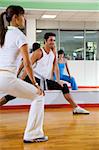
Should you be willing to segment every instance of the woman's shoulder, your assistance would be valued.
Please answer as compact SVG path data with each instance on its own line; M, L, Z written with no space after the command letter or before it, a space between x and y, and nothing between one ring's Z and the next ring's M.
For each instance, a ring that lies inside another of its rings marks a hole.
M66 60L65 59L59 60L61 59L58 59L58 63L63 64L67 63L66 62Z
M22 36L26 37L25 34L21 31L22 30L18 28L14 28L16 29L12 31L18 36Z
M21 35L26 36L22 30L20 29L18 29L18 33Z
M67 62L67 58L64 58L64 61Z

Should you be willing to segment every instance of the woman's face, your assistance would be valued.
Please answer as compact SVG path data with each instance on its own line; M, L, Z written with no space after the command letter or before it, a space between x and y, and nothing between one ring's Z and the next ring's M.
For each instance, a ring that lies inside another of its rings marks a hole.
M24 14L18 14L20 15L16 16L16 24L19 28L23 29L25 26L25 21Z
M59 54L59 58L64 58L64 52L63 54Z

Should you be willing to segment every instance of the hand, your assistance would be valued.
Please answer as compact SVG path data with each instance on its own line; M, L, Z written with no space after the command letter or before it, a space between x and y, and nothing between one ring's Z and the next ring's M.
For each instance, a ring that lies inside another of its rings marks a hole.
M69 75L70 80L71 78L73 77Z
M63 87L64 82L59 80L60 81L56 81Z
M44 95L46 94L44 92L39 85L36 85L37 90L38 88L37 94L45 96Z
M20 79L22 80L26 79L25 78L21 76Z

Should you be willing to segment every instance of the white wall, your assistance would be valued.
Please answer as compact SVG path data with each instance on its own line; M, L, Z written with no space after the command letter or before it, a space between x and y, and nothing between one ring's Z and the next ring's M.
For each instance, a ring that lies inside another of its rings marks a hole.
M97 61L96 66L96 70L97 80L97 84L95 84L99 86L99 61Z
M33 17L32 19L32 16L29 15L29 17L27 14L26 19L26 33L29 46L31 49L32 44L36 41L36 21Z
M99 86L99 61L82 61L76 60L78 61L68 61L68 63L70 70L72 76L74 76L79 87L80 86Z

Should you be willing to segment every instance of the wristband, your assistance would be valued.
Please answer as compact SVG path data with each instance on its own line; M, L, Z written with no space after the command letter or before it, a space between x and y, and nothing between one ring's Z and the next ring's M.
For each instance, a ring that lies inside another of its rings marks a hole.
M37 81L34 85L37 86L38 86L38 85Z

